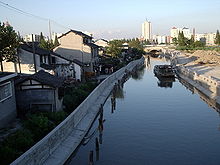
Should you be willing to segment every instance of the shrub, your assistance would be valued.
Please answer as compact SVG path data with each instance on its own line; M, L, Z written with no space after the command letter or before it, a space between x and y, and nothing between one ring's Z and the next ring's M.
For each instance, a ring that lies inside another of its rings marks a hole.
M22 154L31 147L34 143L33 136L30 131L26 130L19 130L5 139L0 145L0 164L2 165L11 163L14 160Z
M95 82L87 82L77 87L70 87L66 88L65 93L64 100L63 98L63 103L65 107L65 111L69 113L70 113L78 107L81 103L89 94L97 85Z
M63 111L58 111L60 112L46 112L42 114L46 117L56 125L57 125L63 121L67 116L67 113Z
M34 140L38 141L39 140L52 130L55 126L55 124L53 122L49 121L49 119L45 116L44 116L41 114L31 114L33 115L28 115L28 119L25 121L24 122L24 126L25 128L30 130L34 137Z

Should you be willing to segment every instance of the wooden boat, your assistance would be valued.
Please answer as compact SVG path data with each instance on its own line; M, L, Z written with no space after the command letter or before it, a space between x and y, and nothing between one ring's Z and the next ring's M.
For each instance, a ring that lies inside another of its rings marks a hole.
M175 77L175 73L171 65L155 65L154 69L154 73L156 76L167 77Z

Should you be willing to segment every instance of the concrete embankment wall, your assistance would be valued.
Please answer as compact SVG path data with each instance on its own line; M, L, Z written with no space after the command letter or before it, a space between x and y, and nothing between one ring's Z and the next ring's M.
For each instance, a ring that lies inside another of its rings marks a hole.
M98 113L101 105L105 102L110 93L113 88L114 84L118 82L124 75L126 71L131 71L138 66L143 65L144 61L144 58L131 62L126 66L117 71L108 77L95 88L92 92L69 116L41 140L12 163L12 165L32 165L51 164L56 165L64 164L65 162L71 154L77 147L81 142L84 136L85 136Z
M220 97L219 99L220 93L220 81L211 76L207 77L206 76L197 74L196 72L189 69L183 66L177 66L177 71L178 75L192 85L198 89L210 98L214 100L218 103L220 104Z

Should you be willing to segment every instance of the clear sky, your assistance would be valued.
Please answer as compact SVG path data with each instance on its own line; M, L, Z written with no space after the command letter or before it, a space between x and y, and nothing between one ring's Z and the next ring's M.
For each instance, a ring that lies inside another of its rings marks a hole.
M141 33L141 24L146 18L152 22L153 34L166 35L170 35L170 28L174 27L183 27L196 28L196 33L215 32L218 28L220 31L220 0L37 0L0 0L0 1L32 14L43 17L52 19L62 25L76 30L92 32L95 38L104 38L108 39L115 38L125 38L140 37ZM41 31L45 34L48 34L48 21L42 20L24 15L7 8L3 7L4 5L0 4L0 21L2 22L8 20L13 27L22 34L33 33L40 33ZM52 32L66 32L68 29L63 28L52 22L51 23Z

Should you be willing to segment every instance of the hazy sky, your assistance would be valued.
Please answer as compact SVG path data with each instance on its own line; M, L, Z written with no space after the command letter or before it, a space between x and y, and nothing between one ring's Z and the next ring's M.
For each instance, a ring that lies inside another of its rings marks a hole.
M196 32L200 33L211 32L215 32L218 28L220 31L220 0L37 0L0 0L0 1L32 14L51 19L62 25L76 30L92 32L95 38L104 38L108 39L115 38L125 38L140 37L141 33L141 24L146 18L152 22L153 34L166 35L170 35L170 30L173 26L182 27L196 28ZM13 27L22 34L33 33L38 33L42 32L48 35L48 21L42 20L24 15L7 8L5 8L0 2L0 22L8 20ZM51 28L53 32L66 32L68 29L63 28L52 22L51 23Z

